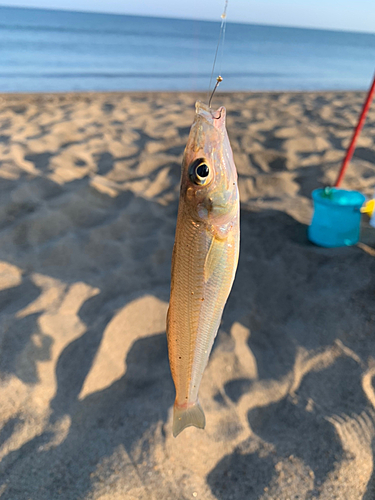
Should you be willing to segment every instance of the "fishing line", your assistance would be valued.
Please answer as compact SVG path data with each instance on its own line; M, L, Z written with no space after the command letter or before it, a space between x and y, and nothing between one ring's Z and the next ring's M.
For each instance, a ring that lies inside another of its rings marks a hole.
M220 63L219 68L219 76L221 73L223 61L224 47L225 43L226 25L226 18L227 20L226 14L228 2L230 0L226 0L225 8L223 13L221 17L222 17L222 21L221 30L222 35L221 52L219 60Z
M223 55L223 50L225 38L226 23L226 19L227 15L226 15L228 3L229 0L225 0L224 10L221 16L222 21L221 24L219 36L214 59L209 85L208 94L209 95L211 87L214 72L218 54L221 41L222 41L221 47L220 70L222 65ZM211 103L213 96L220 82L224 79L219 75L216 80L216 83L214 88L209 99L209 108Z

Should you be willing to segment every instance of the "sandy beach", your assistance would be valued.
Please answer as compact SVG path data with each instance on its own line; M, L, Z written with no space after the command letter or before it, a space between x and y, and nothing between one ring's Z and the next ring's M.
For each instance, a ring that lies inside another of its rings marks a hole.
M311 190L334 182L365 96L362 92L326 92L322 93L218 93L213 104L227 106L227 126L238 171L241 202L241 252L237 276L200 390L200 401L206 415L206 430L188 428L175 440L172 435L172 410L174 391L168 364L165 321L169 295L171 257L178 202L181 159L194 114L194 93L107 93L0 95L0 500L316 500L374 500L375 474L373 467L375 427L375 231L363 216L361 241L357 246L334 249L318 248L307 241L307 228L312 216ZM371 196L375 189L375 109L373 105L343 186Z

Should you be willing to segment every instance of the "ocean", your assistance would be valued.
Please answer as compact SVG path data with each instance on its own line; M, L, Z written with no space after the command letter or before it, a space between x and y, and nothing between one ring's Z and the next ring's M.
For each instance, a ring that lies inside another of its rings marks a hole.
M30 92L94 90L107 91L130 90L207 91L221 23L215 22L34 9L0 7L0 92ZM224 48L219 54L215 76L220 73L224 79L220 90L364 90L369 87L375 68L375 34L293 28L233 23L227 22Z

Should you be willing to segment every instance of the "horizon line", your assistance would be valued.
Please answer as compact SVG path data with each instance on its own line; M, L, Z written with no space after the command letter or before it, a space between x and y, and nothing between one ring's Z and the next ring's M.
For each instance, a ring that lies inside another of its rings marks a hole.
M68 12L82 14L93 14L115 16L124 16L137 17L161 19L181 20L190 21L221 23L221 20L202 18L178 17L170 16L124 13L120 12L111 12L87 10L76 10L64 8L52 8L29 6L15 6L0 4L0 8L33 10L40 10L56 12ZM365 31L350 29L330 28L326 28L310 26L302 26L278 24L255 22L231 21L227 19L227 24L235 24L255 26L273 27L289 29L293 29L317 31L338 32L357 34L371 35L375 36L375 32Z

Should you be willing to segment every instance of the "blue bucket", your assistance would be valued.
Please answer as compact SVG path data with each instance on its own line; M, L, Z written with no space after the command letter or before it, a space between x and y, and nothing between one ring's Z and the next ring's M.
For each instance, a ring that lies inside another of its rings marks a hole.
M337 247L353 245L359 241L361 216L360 209L365 201L365 196L359 192L345 190L334 188L321 188L313 191L312 195L314 203L314 213L313 218L308 230L308 236L309 240L317 245L325 247Z

